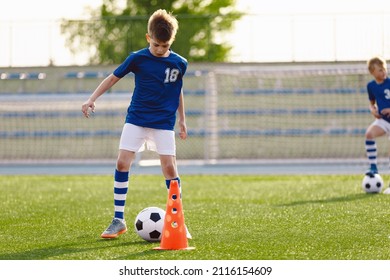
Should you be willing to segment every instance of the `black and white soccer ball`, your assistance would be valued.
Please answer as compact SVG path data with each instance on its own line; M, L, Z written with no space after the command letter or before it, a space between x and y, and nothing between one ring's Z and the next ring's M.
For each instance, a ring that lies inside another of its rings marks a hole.
M382 190L384 183L382 177L378 174L367 174L369 175L365 175L362 182L362 186L363 190L367 193L380 193Z
M136 233L144 240L150 242L157 242L161 240L163 229L165 215L165 211L163 209L156 207L149 207L142 210L137 216L134 223Z

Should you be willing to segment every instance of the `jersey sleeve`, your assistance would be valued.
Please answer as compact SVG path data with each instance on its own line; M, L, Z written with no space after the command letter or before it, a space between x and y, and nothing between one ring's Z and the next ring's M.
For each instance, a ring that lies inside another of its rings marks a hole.
M126 75L134 70L134 61L136 56L135 53L131 53L123 62L123 63L116 68L113 73L116 77L121 78L122 78Z
M373 93L372 89L371 82L367 84L367 88L368 98L370 101L375 100L376 100L375 95Z
M188 64L188 63L187 59L183 57L171 50L174 55L175 59L179 69L182 76L184 76L187 70Z
M184 58L182 58L181 65L182 76L184 76L187 70L188 63L186 59Z
M182 66L183 71L182 69L182 75L184 76L186 72L187 68L187 64L188 65L186 61L184 64L183 62L183 68Z

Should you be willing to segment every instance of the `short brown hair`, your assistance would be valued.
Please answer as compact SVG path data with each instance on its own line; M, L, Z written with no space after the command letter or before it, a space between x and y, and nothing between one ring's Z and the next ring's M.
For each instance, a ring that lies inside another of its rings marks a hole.
M374 65L377 65L386 69L387 68L386 63L386 61L382 58L378 56L371 58L367 63L367 65L369 72L372 72Z
M149 19L148 24L148 32L151 37L160 41L165 42L172 42L175 38L178 28L178 22L176 18L170 13L163 9L159 9L153 13Z

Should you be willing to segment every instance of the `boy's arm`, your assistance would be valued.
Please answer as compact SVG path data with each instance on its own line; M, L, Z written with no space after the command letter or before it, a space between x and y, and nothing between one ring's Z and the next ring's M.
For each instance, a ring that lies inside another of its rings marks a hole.
M183 91L182 89L180 94L179 101L178 111L179 117L179 126L180 130L179 135L181 139L185 140L187 137L187 130L185 117L185 113L184 98Z
M378 110L376 105L376 101L374 100L370 100L370 106L369 108L371 113L374 117L378 119L381 118L380 113L379 115Z
M89 118L89 109L90 107L93 113L95 109L95 101L103 94L108 90L117 82L121 79L112 74L111 74L103 80L88 99L87 101L82 104L82 111L85 117Z

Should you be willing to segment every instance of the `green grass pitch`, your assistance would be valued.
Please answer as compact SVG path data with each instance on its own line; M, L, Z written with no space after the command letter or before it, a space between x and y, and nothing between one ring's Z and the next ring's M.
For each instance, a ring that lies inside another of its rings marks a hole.
M197 248L190 251L157 251L152 249L160 244L144 242L133 230L133 222L138 212L146 207L155 206L165 209L167 194L162 176L148 175L135 175L131 178L125 213L129 229L127 233L114 240L102 240L99 236L111 220L113 209L112 176L0 176L1 217L0 246L0 259L6 260L169 260L390 260L390 196L382 194L368 195L360 187L362 175L322 175L304 176L300 175L238 176L208 176L182 175L183 203L186 223L194 238L188 244Z

